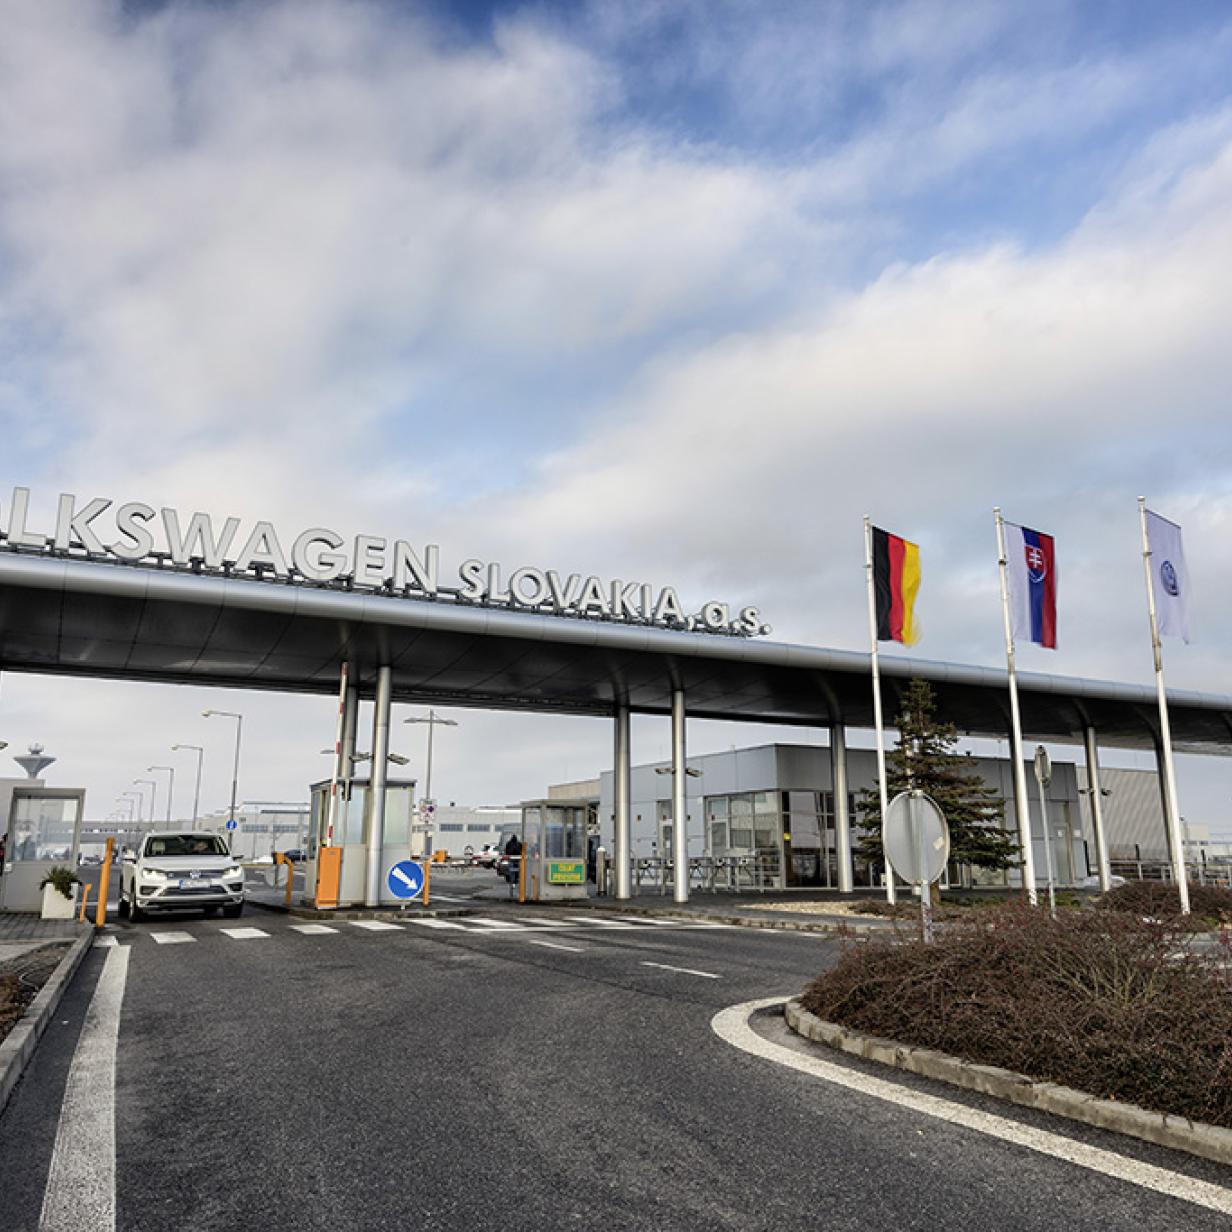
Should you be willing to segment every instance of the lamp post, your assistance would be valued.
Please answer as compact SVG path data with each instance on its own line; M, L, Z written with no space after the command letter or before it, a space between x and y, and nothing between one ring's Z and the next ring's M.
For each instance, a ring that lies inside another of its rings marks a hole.
M172 823L173 809L174 768L169 766L151 766L147 768L147 772L160 772L164 771L169 774L166 809L166 820L169 827Z
M142 820L141 809L144 802L144 793L129 791L121 794L118 800L127 805L129 810L128 821L129 825L126 832L130 840L135 840L136 830L134 822L138 823ZM130 847L136 843L130 842Z
M148 819L153 822L155 806L157 782L153 780L143 779L134 779L133 784L141 786L148 785L151 789L150 805ZM144 805L144 798L142 795L142 805Z
M171 747L172 751L179 751L188 750L195 751L197 755L197 765L193 809L193 829L197 830L199 815L199 802L204 750L202 746L186 744L176 744Z
M227 712L208 709L202 712L203 717L228 717L236 720L236 735L229 815L229 821L235 821L238 830L238 822L236 816L238 773L242 734L242 715L235 712ZM232 851L236 847L234 838L232 844Z
M425 770L425 788L422 802L427 805L433 805L432 782L433 738L436 725L451 726L459 726L456 721L437 716L434 710L430 709L428 715L411 717L404 720L406 724L425 723L429 726ZM425 828L425 855L431 855L431 842L430 813L426 813L424 822Z

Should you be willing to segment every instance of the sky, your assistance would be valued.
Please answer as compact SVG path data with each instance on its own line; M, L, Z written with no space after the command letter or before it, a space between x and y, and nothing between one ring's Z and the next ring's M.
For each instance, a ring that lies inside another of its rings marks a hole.
M920 657L1004 664L992 510L1056 536L1060 578L1059 649L1020 648L1022 670L1151 683L1136 497L1182 524L1195 601L1195 640L1164 647L1169 686L1232 694L1232 378L1232 12L1226 4L1028 0L985 3L697 0L493 3L0 1L0 503L26 485L45 514L62 491L439 544L447 561L476 557L676 585L687 605L718 595L760 607L779 641L867 650L861 516L921 544ZM0 681L0 735L17 751L36 739L60 759L49 781L86 786L89 813L103 815L148 767L177 757L172 742L206 746L203 809L225 805L230 785L230 727L200 715L209 706L245 712L241 797L296 801L327 768L334 700L8 675ZM469 804L513 802L608 766L610 723L458 710L436 741L435 795ZM1179 759L1181 814L1232 836L1232 762ZM689 744L697 753L780 738L823 743L823 733L695 722ZM665 756L667 720L636 719L634 758ZM421 759L424 727L403 727L393 747ZM1109 753L1108 763L1151 767L1152 758Z

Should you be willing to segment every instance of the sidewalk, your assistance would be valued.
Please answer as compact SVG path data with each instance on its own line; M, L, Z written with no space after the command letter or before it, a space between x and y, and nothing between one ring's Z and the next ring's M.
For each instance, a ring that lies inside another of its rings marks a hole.
M34 913L0 913L0 964L13 959L50 942L60 940L73 940L82 934L90 925L79 923L75 920L44 920Z

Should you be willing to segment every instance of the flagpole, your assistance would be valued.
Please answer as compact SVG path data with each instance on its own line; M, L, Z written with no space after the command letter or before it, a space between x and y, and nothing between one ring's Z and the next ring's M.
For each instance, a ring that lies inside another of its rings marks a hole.
M1165 816L1173 873L1178 889L1182 914L1190 914L1190 905L1182 835L1180 827L1169 715L1164 681L1161 644L1152 572L1150 566L1151 554L1147 524L1145 498L1139 496L1138 501L1142 546L1144 573L1146 584L1160 724L1160 735L1163 752Z
M1038 905L1025 768L1016 675L1014 644L1008 597L1007 556L1003 518L1000 510L998 506L994 510L998 550L1000 586L1007 663L1011 716L1012 760L1015 800L1020 845L1023 857L1022 876L1028 899L1032 906Z
M888 808L888 791L887 787L879 661L873 568L872 531L870 519L867 515L863 518L866 556L865 566L866 572L874 715L880 804L883 838L883 861L885 868L887 903L893 905L897 901L893 871L888 860L884 855L884 829Z

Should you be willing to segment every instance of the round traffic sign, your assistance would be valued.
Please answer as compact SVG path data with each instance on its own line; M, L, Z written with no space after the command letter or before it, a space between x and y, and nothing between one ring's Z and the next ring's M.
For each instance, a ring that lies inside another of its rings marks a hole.
M387 884L390 891L396 898L409 900L414 899L422 892L424 884L424 870L418 863L410 860L404 860L397 863L390 868L387 875Z
M940 877L949 859L950 840L948 826L939 805L921 790L914 790L898 794L889 804L883 827L883 845L887 859L895 872L905 881L915 884L931 883Z
M238 822L233 818L229 818L225 824L226 831L235 831L238 827Z

